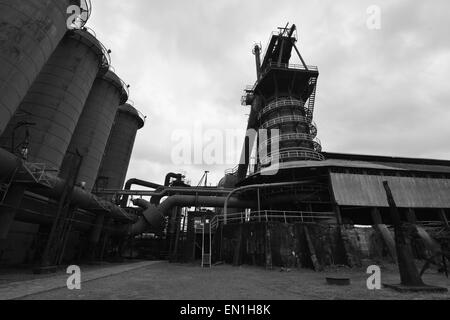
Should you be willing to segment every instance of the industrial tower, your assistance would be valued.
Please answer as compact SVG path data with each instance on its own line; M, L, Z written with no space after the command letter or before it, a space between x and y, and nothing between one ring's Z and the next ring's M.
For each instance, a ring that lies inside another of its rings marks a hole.
M319 74L317 67L306 64L296 44L298 40L295 25L289 27L289 23L271 34L263 59L261 59L261 48L259 44L255 45L253 51L256 60L257 80L255 85L247 87L242 98L242 106L251 105L248 128L257 130L264 129L269 130L267 138L257 140L258 155L265 155L262 157L258 156L251 172L258 173L263 168L269 166L275 158L281 165L297 161L323 161L321 144L317 137L317 127L313 121L313 117L317 82ZM239 180L245 178L250 162L247 160L239 166L238 173ZM249 154L253 147L251 142L247 149L244 145L245 159L249 159ZM301 64L290 64L294 52L300 60ZM267 150L272 150L271 146L276 142L279 146L278 150L263 152ZM279 129L279 134L270 136L270 129Z

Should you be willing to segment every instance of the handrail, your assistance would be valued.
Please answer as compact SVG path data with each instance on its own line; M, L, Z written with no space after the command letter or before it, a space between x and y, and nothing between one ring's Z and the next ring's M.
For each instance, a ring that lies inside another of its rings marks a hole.
M219 215L214 216L211 220L211 229L217 229L220 224L226 222L227 224L240 223L263 222L276 221L280 221L285 223L290 222L312 223L316 223L322 220L329 220L335 218L335 213L333 212L286 211L276 210L263 210L259 211L251 211L249 215L247 212L242 212L227 214L227 216Z
M142 112L135 108L139 116L143 121L144 125L146 124L147 116L145 116Z
M144 125L145 125L147 118L147 116L145 115L135 107L135 102L133 100L129 99L128 100L126 103L133 107L135 109L139 116L143 121Z
M101 48L103 57L102 58L101 67L110 69L109 68L111 65L111 57L110 53L111 51L107 49L101 41L99 41L95 32L92 28L87 27L83 27L83 30L89 33L94 36Z
M307 124L309 123L308 118L304 116L296 115L292 115L290 116L284 116L275 118L268 121L262 124L261 127L263 129L267 129L276 125L281 124L292 122L301 122Z
M298 115L292 115L290 116L284 116L275 118L270 120L266 122L261 125L261 129L268 129L275 126L287 123L296 122L305 123L303 124L309 125L310 133L310 135L316 137L318 132L316 124L307 117Z
M130 93L129 86L129 85L124 82L123 79L118 76L114 67L115 66L109 65L109 70L115 74L119 80L121 84L121 85L126 93L129 98ZM129 99L128 101L130 101Z
M296 148L291 149L293 150L288 150L269 154L266 156L261 158L261 165L269 165L273 159L277 159L279 161L294 158L299 158L304 161L310 161L308 160L317 161L324 161L325 157L321 153L311 150L307 150Z
M239 165L235 166L235 167L225 170L225 175L234 175L238 172L239 166Z
M248 190L257 189L257 190L262 189L278 187L283 187L313 183L314 181L306 179L307 180L300 180L293 182L283 182L264 184L256 184L244 186L242 186L230 192L226 198L223 209L223 214L225 218L226 219L228 212L228 203L233 195L239 192L248 191Z
M50 173L57 174L59 170L52 168L50 168L47 164L43 163L39 163L23 162L23 167L31 178L33 179L35 183L39 184L44 185L51 188L54 187L55 183L51 176L49 176Z
M280 98L282 99L277 99L268 104L259 114L259 119L270 111L284 107L297 107L297 106L304 109L306 113L307 109L308 108L304 108L306 103L298 99L288 98Z
M271 68L290 69L302 70L309 71L318 71L318 67L317 66L313 66L307 65L307 70L304 65L300 64L297 64L281 63L271 61L266 68L266 70L270 69Z
M279 142L292 141L303 141L311 143L313 143L315 152L321 152L322 150L321 141L313 135L309 134L301 133L290 133L292 134L288 134L278 135L264 141L260 142L259 147L260 154L261 154L261 150L267 149L268 145L276 142L281 143Z
M271 138L260 142L260 146L268 143L281 142L293 140L305 140L309 142L317 142L318 144L322 144L319 138L312 136L314 135L303 133L288 133L290 134L285 134L274 136Z

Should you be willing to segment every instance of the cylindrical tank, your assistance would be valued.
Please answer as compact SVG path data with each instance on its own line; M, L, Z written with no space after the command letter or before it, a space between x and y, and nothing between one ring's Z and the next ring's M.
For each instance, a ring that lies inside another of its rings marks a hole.
M9 121L13 116L19 105L44 65L55 49L67 30L66 21L68 17L66 12L69 5L74 4L79 5L81 0L0 0L0 130L0 134L4 131Z
M27 154L26 159L30 162L45 164L57 170L60 168L74 131L94 81L100 70L105 73L103 63L105 59L103 47L93 35L86 31L80 30L66 32L67 33L40 73L20 105L16 114L8 125L0 141L2 146L11 148L14 140L14 153L19 149ZM20 125L28 122L27 126Z
M122 189L126 176L135 140L137 132L140 129L144 126L144 119L134 107L129 104L124 104L119 109L116 115L115 122L111 132L97 180L97 187L103 189Z
M120 105L124 104L128 99L128 95L125 86L119 77L112 71L108 71L106 74L98 76L94 83L70 143L66 157L61 168L60 176L66 179L70 171L72 155L77 151L84 157L78 174L77 182L84 182L86 191L91 191L94 185L114 120L115 116Z

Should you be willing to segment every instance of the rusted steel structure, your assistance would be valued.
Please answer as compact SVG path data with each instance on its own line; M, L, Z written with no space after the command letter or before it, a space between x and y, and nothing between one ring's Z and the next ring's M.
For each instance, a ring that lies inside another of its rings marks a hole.
M119 254L124 247L134 256L133 245L136 239L145 247L146 240L151 240L152 256L186 260L198 258L199 236L195 230L211 230L212 252L200 247L214 261L224 261L238 265L244 263L286 267L301 266L320 270L327 264L360 265L362 258L388 258L395 261L397 254L391 226L393 224L383 184L388 182L401 219L413 225L423 243L435 247L435 241L427 232L447 230L450 211L450 161L341 154L323 151L314 117L319 71L317 67L308 65L298 49L297 27L289 24L271 34L267 46L255 45L256 83L247 87L241 101L250 111L247 127L249 134L243 146L241 161L234 169L229 169L217 187L187 185L182 174L168 173L164 183L147 182L141 177L125 182L137 133L145 125L146 119L128 100L128 87L110 68L109 52L87 28L59 33L54 46L46 46L47 59L35 74L28 74L17 97L0 102L0 114L7 115L1 120L0 177L0 263L28 262L41 250L42 270L64 262L79 259L98 259ZM56 22L61 25L60 11L54 11ZM144 186L147 190L132 190L132 185Z

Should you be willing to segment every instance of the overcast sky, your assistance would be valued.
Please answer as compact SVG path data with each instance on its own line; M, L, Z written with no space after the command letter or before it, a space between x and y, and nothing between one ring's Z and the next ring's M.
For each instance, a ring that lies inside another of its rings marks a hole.
M298 25L299 48L307 63L318 66L320 71L315 116L324 150L333 152L450 159L450 38L449 0L417 1L308 0L273 1L201 0L156 1L152 0L93 0L93 13L88 26L94 29L98 37L112 52L112 61L118 75L131 85L131 98L138 109L148 116L146 127L139 132L128 174L128 178L135 177L161 183L166 173L184 171L194 185L199 181L204 170L211 170L210 181L215 184L232 164L209 166L180 166L172 163L171 150L174 144L171 137L175 128L193 132L195 122L202 125L204 129L241 130L244 137L249 108L239 105L243 88L255 81L254 57L251 52L253 43L260 42L265 46L271 31L289 22ZM381 30L370 30L367 26L367 8L372 5L381 7ZM235 152L237 156L241 149L241 141Z

